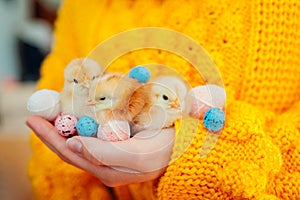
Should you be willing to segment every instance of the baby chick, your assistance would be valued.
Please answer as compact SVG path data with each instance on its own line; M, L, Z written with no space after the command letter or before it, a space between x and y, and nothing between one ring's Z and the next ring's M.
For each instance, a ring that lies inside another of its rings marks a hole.
M164 76L156 79L151 83L143 87L150 92L150 96L147 104L144 108L134 119L132 127L132 133L134 134L145 129L152 130L156 130L172 126L175 120L180 119L182 116L183 101L186 95L187 91L186 87L183 82L175 77L168 76Z
M96 78L99 77L103 70L97 62L91 59L87 58L78 58L73 60L69 63L65 69L64 74L65 81L64 83L64 87L60 94L60 101L61 105L62 113L67 114L72 114L76 116L76 117L80 117L86 115L90 116L92 114L87 106L88 94L91 82Z
M147 92L140 87L142 85L137 80L124 76L118 73L107 73L99 78L94 80L91 87L89 94L89 105L93 108L95 115L94 115L97 122L101 125L105 124L109 121L114 120L118 120L131 122L134 117L141 111L145 104L145 99L147 99Z

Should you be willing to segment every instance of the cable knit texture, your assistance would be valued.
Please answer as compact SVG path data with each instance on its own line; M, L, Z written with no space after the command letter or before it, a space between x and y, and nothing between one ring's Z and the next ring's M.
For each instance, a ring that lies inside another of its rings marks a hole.
M113 188L115 195L120 199L275 199L300 199L300 101L300 0L294 0L193 0L158 0L154 1L134 0L115 1L95 0L65 0L59 13L59 17L56 23L54 48L43 64L38 89L46 88L61 91L63 84L63 69L72 58L87 56L100 42L117 33L136 27L153 26L170 28L181 32L193 38L208 51L221 72L227 94L226 124L213 150L205 158L200 158L199 154L206 132L199 120L189 118L177 123L177 134L171 162L163 176L159 180ZM111 192L92 176L63 162L32 134L31 139L33 155L29 164L29 175L32 181L35 199L86 199L113 199ZM181 73L192 86L204 84L203 80L185 60L171 53L155 50L140 50L124 55L111 65L110 70L126 72L133 66L145 63L160 63L171 67Z

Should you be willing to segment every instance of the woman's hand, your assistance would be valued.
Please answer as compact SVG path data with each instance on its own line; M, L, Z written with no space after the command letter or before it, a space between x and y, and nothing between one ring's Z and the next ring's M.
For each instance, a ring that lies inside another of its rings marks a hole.
M160 130L159 132L142 131L134 136L134 137L124 141L116 142L111 142L103 141L97 138L78 136L68 139L64 138L58 134L56 128L49 122L40 117L32 116L27 119L27 124L44 143L63 160L68 163L87 171L93 174L101 180L105 184L109 186L115 186L152 180L159 177L164 171L169 162L174 141L174 129L172 128Z

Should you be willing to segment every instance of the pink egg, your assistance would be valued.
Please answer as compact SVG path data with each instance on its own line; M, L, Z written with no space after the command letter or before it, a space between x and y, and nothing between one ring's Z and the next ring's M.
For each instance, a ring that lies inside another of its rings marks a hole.
M113 121L109 121L107 124L101 125L99 126L97 136L100 139L106 141L111 141L115 142L116 141L120 141L129 139L130 135L130 129L129 125L127 121L123 121L111 120Z
M203 117L205 112L211 108L211 106L207 105L206 104L201 102L201 101L194 100L192 103L190 112L189 114L190 116L198 119Z
M198 118L203 118L204 113L208 110L213 107L220 108L221 110L225 104L226 99L226 95L225 90L221 87L216 85L208 84L209 85L198 86L190 90L187 96L186 110L191 117Z
M77 134L76 126L77 122L77 118L73 115L65 114L61 114L56 118L55 122L55 126L58 131L59 134L64 137L69 137Z

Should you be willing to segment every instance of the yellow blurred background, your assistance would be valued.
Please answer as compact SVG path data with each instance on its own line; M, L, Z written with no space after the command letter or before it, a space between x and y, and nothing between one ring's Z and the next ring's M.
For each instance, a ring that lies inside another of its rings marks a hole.
M27 176L27 163L31 155L31 151L29 141L29 128L26 127L25 122L29 114L26 109L26 104L29 97L35 90L37 81L39 77L39 69L42 61L50 50L53 39L52 37L53 23L56 17L56 12L60 4L60 0L0 0L0 97L0 200L23 200L32 199L32 195L30 183Z

